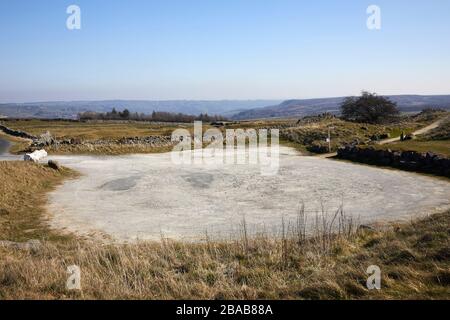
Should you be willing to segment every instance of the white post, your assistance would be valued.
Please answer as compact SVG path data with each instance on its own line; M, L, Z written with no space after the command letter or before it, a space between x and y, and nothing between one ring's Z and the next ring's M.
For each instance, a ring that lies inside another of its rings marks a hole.
M329 149L329 153L331 153L331 129L329 126L328 131L328 141Z
M334 129L334 127L328 127L328 136L327 140L328 144L329 153L331 153L331 129Z

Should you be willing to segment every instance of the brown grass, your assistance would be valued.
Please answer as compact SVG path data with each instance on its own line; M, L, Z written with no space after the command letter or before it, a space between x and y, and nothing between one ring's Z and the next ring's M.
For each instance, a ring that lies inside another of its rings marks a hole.
M191 243L166 240L125 245L96 243L73 236L63 236L47 227L45 220L45 193L73 173L68 171L58 172L37 164L13 162L0 164L1 207L8 211L1 216L0 239L19 241L37 238L43 240L43 248L35 252L0 247L0 298L5 299L180 299L365 299L387 299L438 298L449 299L449 256L450 212L434 215L425 219L372 231L356 231L350 218L340 209L326 218L324 214L306 218L302 209L296 222L283 222L283 231L279 237L262 234L250 237L247 233L245 221L242 222L242 237L232 241L211 241L206 238L203 242ZM367 266L377 264L382 269L382 290L368 291L365 286ZM82 291L66 291L65 284L67 279L66 268L74 264L81 268ZM307 236L304 227L308 220L314 224L314 234Z
M46 202L46 192L51 190L67 178L75 177L76 173L68 169L54 170L45 165L41 165L30 162L8 161L0 161L0 240L22 241L34 238L45 238L57 235L50 232L45 223L45 211L43 208Z
M319 122L305 124L301 124L285 129L281 131L281 137L285 140L304 146L309 150L315 146L323 146L328 147L326 140L328 136L328 128L332 127L331 132L331 145L332 151L336 151L338 147L346 144L353 143L363 144L370 141L371 137L375 135L388 134L392 137L396 137L400 135L402 131L408 133L413 131L421 126L419 123L408 122L404 122L396 124L384 125L376 125L357 123L345 121L337 118L325 119Z
M164 123L164 124L141 122L118 122L114 121L100 122L88 122L66 121L20 120L5 121L5 125L16 130L21 130L36 136L46 133L48 130L54 136L59 139L78 138L84 140L91 140L110 139L126 137L140 137L156 135L170 135L172 131L179 126L176 124ZM188 124L185 126L192 126Z
M332 151L335 151L341 146L348 144L357 144L364 145L371 142L371 137L387 134L392 138L400 136L402 132L407 135L420 128L427 126L435 121L449 117L450 112L424 112L417 115L400 117L396 122L383 125L381 124L373 125L375 124L358 123L346 121L336 118L326 118L310 123L301 123L293 125L285 129L281 130L281 137L285 140L289 141L294 144L298 144L310 151L318 152L318 147L322 147L323 152L328 152L328 143L325 142L328 135L328 128L332 127L331 132L331 145ZM441 146L445 148L447 146L435 142L435 144L430 144L431 149L442 150ZM448 122L441 125L448 129ZM440 133L434 136L443 136L441 128ZM426 144L424 143L424 149Z
M145 143L125 144L119 143L117 140L124 138L144 137L153 136L170 136L175 129L186 129L193 134L193 123L188 123L184 124L168 123L139 122L135 121L96 121L88 122L53 120L12 120L4 121L6 126L13 129L24 131L30 134L38 136L49 131L57 140L74 139L84 142L83 144L61 144L57 146L49 146L44 149L50 154L82 154L105 155L116 155L150 153L158 153L171 151L174 147L170 145L153 146ZM21 153L28 152L29 141L5 135L3 136L14 143L10 151L12 153ZM203 132L210 128L209 124L203 124ZM96 141L108 142L101 144L96 144Z

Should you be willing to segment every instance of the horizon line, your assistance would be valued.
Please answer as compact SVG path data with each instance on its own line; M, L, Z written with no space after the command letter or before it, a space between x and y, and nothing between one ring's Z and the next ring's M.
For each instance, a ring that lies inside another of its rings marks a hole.
M278 101L301 100L329 99L343 98L348 97L353 97L358 95L342 95L340 96L327 96L308 98L261 98L241 99L237 98L207 99L126 99L122 98L106 99L82 99L76 100L72 99L66 100L54 100L30 101L10 102L12 101L4 102L0 102L0 105L9 104L17 104L60 103L92 102L124 101L137 102L181 102L185 101L206 102L215 102L238 101ZM375 93L379 96L385 96L389 97L398 96L450 96L450 93L444 94L419 94L415 93L393 94L383 94Z

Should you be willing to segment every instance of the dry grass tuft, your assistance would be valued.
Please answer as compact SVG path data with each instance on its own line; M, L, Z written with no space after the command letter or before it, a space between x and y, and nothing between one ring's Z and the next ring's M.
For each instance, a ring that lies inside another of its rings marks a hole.
M75 177L76 173L68 169L54 170L45 165L36 164L31 162L19 161L0 161L0 240L23 241L35 238L45 238L53 236L45 226L45 211L43 207L46 202L46 193L67 178Z

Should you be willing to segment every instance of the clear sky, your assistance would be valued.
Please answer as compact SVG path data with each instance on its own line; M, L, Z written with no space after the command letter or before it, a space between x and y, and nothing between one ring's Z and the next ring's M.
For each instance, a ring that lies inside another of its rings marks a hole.
M298 0L74 0L0 0L0 102L61 100L144 99L280 99L339 96L356 94L365 89L384 94L450 94L450 1L446 0L328 0L303 1ZM66 7L76 3L81 9L81 30L67 30L66 25ZM376 3L381 9L381 30L370 30L366 27L367 7Z

